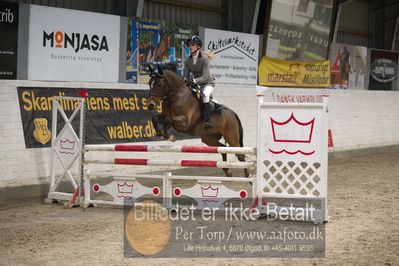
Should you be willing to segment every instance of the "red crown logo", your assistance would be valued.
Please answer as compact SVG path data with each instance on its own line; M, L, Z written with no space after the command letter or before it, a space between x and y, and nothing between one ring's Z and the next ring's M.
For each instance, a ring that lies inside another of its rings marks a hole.
M132 194L133 192L133 184L130 185L125 182L122 184L117 184L118 186L118 191L119 193L128 194Z
M75 141L71 141L67 139L60 139L61 145L61 149L71 150L75 149L74 148Z
M213 188L209 185L208 187L201 187L202 196L205 197L217 197L218 195L218 193L219 187Z
M293 112L290 117L286 121L282 122L278 122L270 117L273 134L273 138L275 142L291 142L306 143L310 143L312 138L313 130L315 119L314 118L308 122L301 122L296 119Z

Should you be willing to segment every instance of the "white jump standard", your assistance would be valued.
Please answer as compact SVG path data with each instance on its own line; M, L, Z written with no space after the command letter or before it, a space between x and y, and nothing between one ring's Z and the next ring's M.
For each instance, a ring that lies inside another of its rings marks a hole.
M258 97L258 114L257 147L210 147L157 145L153 143L146 145L115 144L97 145L83 145L84 129L84 98L67 98L69 100L79 101L78 107L68 120L59 102L66 99L62 97L54 97L51 182L48 200L71 200L74 194L57 191L62 178L66 176L76 189L83 188L83 197L79 197L79 202L86 206L91 203L117 205L124 205L126 201L134 203L142 197L147 196L163 198L166 207L171 207L174 199L184 196L194 199L197 203L197 208L211 207L224 208L224 201L231 199L244 199L250 196L265 199L266 203L276 199L286 199L292 202L309 201L317 201L319 205L314 212L314 222L327 222L327 120L327 104L265 103ZM146 174L128 174L86 170L87 165L100 165L111 164L151 166L231 168L256 168L256 175L248 178L240 177L175 176L168 172L156 175ZM116 152L137 153L143 152L164 154L167 159L167 153L239 154L256 155L256 162L220 161L165 159L118 158L106 159L83 159L87 153L106 152L111 155ZM243 189L236 191L224 185L225 181L241 183L247 185L252 183L250 191ZM112 182L106 185L92 184L92 177L113 177ZM183 189L175 185L176 180L191 180L197 182L193 186ZM58 111L67 123L58 134L56 131ZM91 198L91 193L105 193L111 196L112 200L99 200ZM262 204L263 200L256 200L256 205L262 214L270 215L270 211ZM71 125L72 120L77 118L80 111L79 136ZM73 176L71 169L74 165L78 167L77 175ZM60 175L58 171L57 162L63 167ZM148 183L157 181L156 185L148 186ZM286 206L276 206L277 211ZM147 180L143 186L142 180Z

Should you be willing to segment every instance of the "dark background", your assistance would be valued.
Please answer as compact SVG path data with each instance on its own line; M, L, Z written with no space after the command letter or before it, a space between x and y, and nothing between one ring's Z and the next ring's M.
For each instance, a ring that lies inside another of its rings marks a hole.
M11 23L0 19L0 79L16 79L17 65L17 57L18 35L18 10L19 12L18 4L14 3L0 1L0 12L7 12L8 8L13 15L13 22ZM13 54L9 54L10 51Z

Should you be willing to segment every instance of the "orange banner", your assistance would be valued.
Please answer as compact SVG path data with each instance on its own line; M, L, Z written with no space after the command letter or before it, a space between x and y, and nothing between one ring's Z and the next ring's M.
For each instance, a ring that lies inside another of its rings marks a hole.
M263 57L259 66L259 84L261 85L287 87L330 87L330 65L328 60L315 62L308 62L286 61L268 58L269 57Z

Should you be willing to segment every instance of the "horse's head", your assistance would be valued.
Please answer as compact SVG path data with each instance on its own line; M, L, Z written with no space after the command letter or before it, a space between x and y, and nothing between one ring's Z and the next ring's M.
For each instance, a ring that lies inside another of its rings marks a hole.
M169 87L167 83L166 74L162 69L162 67L158 67L158 72L157 72L150 66L149 65L150 75L150 79L148 83L150 87L150 89L149 98L147 102L147 106L149 110L154 110L156 105L167 96L169 91Z
M169 47L170 45L170 38L169 34L167 30L163 29L161 33L160 43L161 42L163 43Z
M167 34L166 33L165 39L166 49L168 49L171 45L170 46L171 40L171 39L169 35Z

